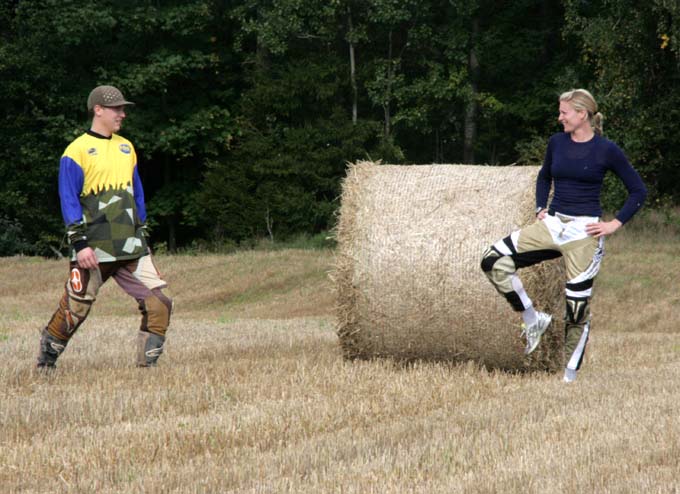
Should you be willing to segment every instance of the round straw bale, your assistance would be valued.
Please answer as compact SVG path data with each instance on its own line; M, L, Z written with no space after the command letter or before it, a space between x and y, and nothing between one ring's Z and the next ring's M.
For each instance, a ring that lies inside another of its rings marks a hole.
M520 276L537 309L553 314L553 322L538 349L528 357L523 354L524 342L520 337L520 317L496 291L480 269L482 252L493 243L535 220L534 203L537 167L500 167L465 165L433 165L397 166L368 162L359 162L349 166L343 185L340 211L336 233L338 245L333 278L337 297L338 333L345 356L352 358L390 357L407 360L415 359L461 361L476 361L488 368L511 370L555 370L563 365L563 329L559 327L564 309L563 289L564 269L562 260L549 261L520 271Z

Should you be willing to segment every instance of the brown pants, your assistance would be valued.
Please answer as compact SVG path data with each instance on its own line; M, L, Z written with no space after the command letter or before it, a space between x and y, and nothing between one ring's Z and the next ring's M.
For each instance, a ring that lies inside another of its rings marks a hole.
M67 342L86 319L101 286L112 276L123 290L137 301L142 317L140 330L164 337L169 325L173 301L160 291L167 286L154 264L151 255L146 255L137 259L99 264L97 269L88 270L81 268L74 262L70 262L70 274L65 286L65 291L56 310L47 326L47 331L56 338Z

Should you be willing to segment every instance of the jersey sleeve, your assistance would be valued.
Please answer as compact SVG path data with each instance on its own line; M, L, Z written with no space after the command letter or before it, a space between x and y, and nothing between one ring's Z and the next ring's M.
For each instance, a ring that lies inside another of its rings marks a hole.
M143 225L146 221L146 212L145 203L144 192L142 184L141 179L138 172L138 167L135 163L133 174L133 184L134 198L136 206L139 219Z
M83 171L79 164L71 157L65 155L61 158L58 182L61 208L64 223L68 226L75 223L82 222L83 214L80 198L84 182L84 176Z
M69 241L74 247L77 252L88 246L87 245L86 225L83 220L83 213L80 201L80 196L84 183L84 174L80 165L71 156L63 155L60 161L60 166L58 182L61 209L64 222L66 226L66 233Z
M553 138L549 140L543 164L538 174L536 185L536 208L546 208L548 204L548 199L552 183L551 167L552 165L552 156Z
M623 206L615 217L623 224L630 220L637 211L642 207L647 195L647 190L640 176L630 163L621 149L612 142L608 152L608 162L612 170L621 180L625 186L628 192L628 196Z

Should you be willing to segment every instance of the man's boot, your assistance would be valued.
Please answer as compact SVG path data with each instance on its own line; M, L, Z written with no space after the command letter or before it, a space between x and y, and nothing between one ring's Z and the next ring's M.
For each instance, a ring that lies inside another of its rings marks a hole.
M148 367L155 366L160 355L162 354L165 337L148 332L142 331L138 332L137 347L137 367Z
M54 368L56 365L56 361L64 350L68 342L57 338L53 336L44 328L41 333L40 347L37 362L37 368Z

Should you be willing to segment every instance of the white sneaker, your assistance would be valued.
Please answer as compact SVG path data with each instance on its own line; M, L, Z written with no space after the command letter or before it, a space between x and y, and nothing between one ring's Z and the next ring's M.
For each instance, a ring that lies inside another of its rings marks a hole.
M526 336L527 344L526 342L525 354L528 355L536 349L540 342L541 337L545 332L549 326L552 320L552 316L548 314L540 312L537 312L537 317L536 322L528 326L523 323L521 336Z
M576 370L565 368L565 370L563 380L564 382L569 383L575 381L577 372Z

